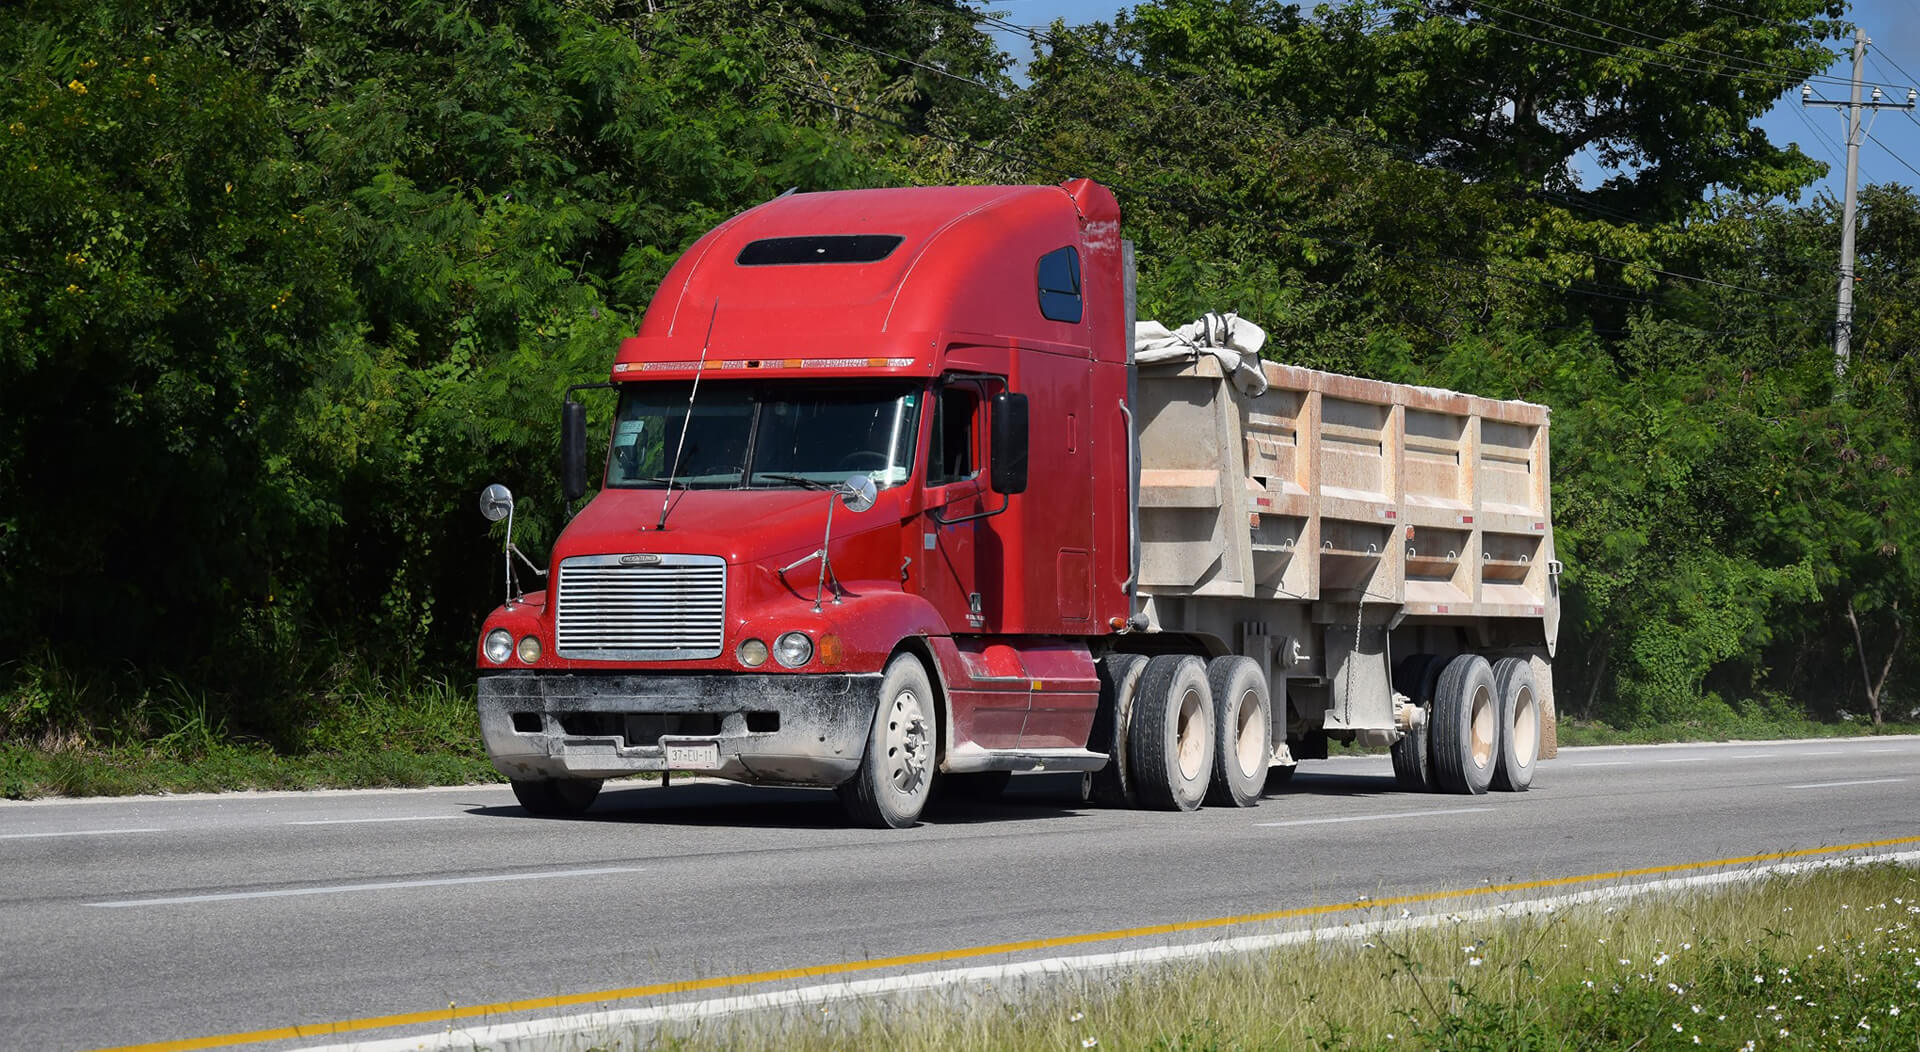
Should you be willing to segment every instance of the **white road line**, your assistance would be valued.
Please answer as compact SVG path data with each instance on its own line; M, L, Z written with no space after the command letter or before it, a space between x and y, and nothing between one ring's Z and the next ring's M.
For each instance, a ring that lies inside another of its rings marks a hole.
M603 868L559 871L345 885L316 886L262 891L96 902L87 905L106 908L117 908L314 895L512 881L589 876L641 872L638 867L609 867Z
M1604 767L1631 766L1634 761L1585 761L1583 762L1574 762L1570 766L1581 767Z
M314 826L348 824L362 824L408 822L452 820L466 816L458 815L428 815L424 816L413 816L349 819L311 820L290 821L285 824L299 826Z
M1796 755L1809 757L1818 756L1829 756L1844 755L1846 750L1819 750L1813 751L1800 752Z
M1662 758L1656 759L1655 762L1660 763L1684 763L1705 762L1707 757L1684 757Z
M1790 785L1784 787L1791 789L1813 789L1881 784L1889 784L1903 782L1904 778L1889 778L1858 780Z
M1780 755L1778 752L1762 752L1760 753L1751 753L1735 754L1729 758L1739 759L1762 758L1768 758Z
M817 1010L825 1005L889 994L962 985L994 985L1005 989L1031 983L1034 988L1065 973L1137 968L1173 961L1204 960L1228 955L1266 952L1280 947L1338 939L1353 940L1420 929L1467 925L1519 916L1536 916L1579 905L1756 881L1775 874L1795 874L1872 862L1911 865L1920 861L1920 851L1884 855L1850 856L1775 864L1637 884L1620 884L1562 895L1461 910L1160 947L916 973L628 1009L612 1009L467 1029L455 1026L403 1038L306 1047L304 1052L462 1052L476 1048L541 1048L636 1044L638 1028L779 1009Z
M140 828L122 828L30 833L0 834L0 840L45 838L83 836L132 834L161 832L166 830L156 827L142 827Z
M1471 807L1465 808L1414 811L1386 814L1382 814L1256 823L1260 827L1277 827L1344 823L1457 814L1478 813L1495 810L1491 807Z

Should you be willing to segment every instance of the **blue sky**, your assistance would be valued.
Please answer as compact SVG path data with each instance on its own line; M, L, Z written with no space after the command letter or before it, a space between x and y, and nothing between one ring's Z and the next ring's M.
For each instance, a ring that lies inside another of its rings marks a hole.
M1871 42L1863 77L1865 83L1882 85L1887 99L1904 100L1908 88L1920 86L1920 0L1862 0L1852 6L1850 17L1865 30ZM1844 172L1844 111L1821 107L1803 109L1796 86L1759 122L1775 143L1796 142L1810 155L1829 164L1831 174L1809 193L1825 192L1840 197ZM1863 116L1863 125L1872 136L1863 141L1860 157L1861 184L1894 182L1920 187L1920 113L1888 109ZM1074 25L1110 19L1124 5L1113 0L982 0L982 7L1005 13L1014 24L1043 26L1058 18ZM1850 54L1840 57L1812 83L1816 98L1846 99L1851 68ZM1029 51L1025 39L1003 33L1004 45L1016 58L1024 59Z

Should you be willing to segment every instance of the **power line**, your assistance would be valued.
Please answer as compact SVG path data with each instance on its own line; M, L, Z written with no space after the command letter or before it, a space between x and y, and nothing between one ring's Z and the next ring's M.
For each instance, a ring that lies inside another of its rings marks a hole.
M1889 146L1868 131L1863 133L1865 137L1878 145L1890 156L1909 171L1913 172L1916 176L1920 176L1920 169L1917 169Z
M1677 38L1648 33L1602 19L1594 15L1568 10L1543 0L1527 0L1529 2L1570 17L1580 18L1613 29L1659 43L1676 45L1698 53L1726 60L1737 68L1772 71L1788 76L1796 82L1800 80L1822 80L1837 83L1849 83L1843 79L1824 76L1818 73L1806 73L1796 69L1771 63L1759 62L1749 58L1705 48ZM1778 23L1785 28L1803 28L1790 23Z
M1483 19L1475 19L1437 11L1437 15L1466 27L1488 30L1546 45L1611 59L1616 53L1533 35ZM1747 72L1731 72L1688 63L1683 58L1670 61L1639 60L1642 65L1693 75L1726 77L1777 85L1783 90L1798 81L1774 75L1765 75ZM1636 45L1627 44L1528 16L1514 16L1620 47L1664 59L1671 57L1660 52ZM1482 5L1493 10L1503 10L1487 3Z

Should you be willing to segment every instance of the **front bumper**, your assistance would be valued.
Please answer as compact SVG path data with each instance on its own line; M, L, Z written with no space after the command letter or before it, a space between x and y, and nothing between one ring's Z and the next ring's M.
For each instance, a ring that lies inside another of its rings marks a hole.
M481 676L477 703L483 739L495 768L511 779L618 777L639 772L685 769L687 752L709 758L699 772L742 782L831 786L848 781L859 768L879 700L881 675L636 675L521 671ZM663 741L686 750L672 765Z

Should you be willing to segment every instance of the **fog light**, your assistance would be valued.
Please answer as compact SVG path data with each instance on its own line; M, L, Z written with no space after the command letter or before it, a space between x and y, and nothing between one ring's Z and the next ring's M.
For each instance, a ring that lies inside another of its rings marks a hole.
M783 634L777 640L774 647L774 656L781 665L788 668L797 668L807 663L812 658L813 644L809 637L801 632L796 631Z
M745 667L757 667L765 663L768 657L768 648L764 641L754 638L750 638L741 642L737 648L736 654L738 662Z
M542 648L537 636L528 635L519 641L517 652L520 661L527 664L533 664L539 661L542 653Z
M505 663L511 655L513 647L512 635L503 628L497 628L486 634L483 646L484 654L489 661L495 664Z

